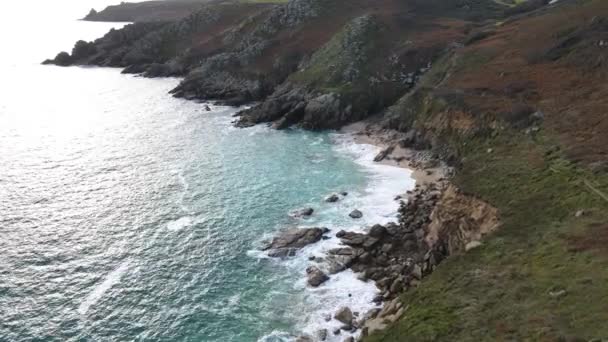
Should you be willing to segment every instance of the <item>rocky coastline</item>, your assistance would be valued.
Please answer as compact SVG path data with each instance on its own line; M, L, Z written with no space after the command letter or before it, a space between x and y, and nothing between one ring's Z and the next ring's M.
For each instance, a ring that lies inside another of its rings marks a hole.
M400 143L406 135L393 131L382 130L373 124L363 122L344 128L343 133L353 135L355 143L372 144L381 148L381 152L375 157L375 162L398 166L412 170L416 185L414 189L407 191L393 199L399 202L399 213L397 221L382 225L378 224L365 227L363 233L343 230L337 231L327 228L292 228L280 232L262 248L270 258L288 258L296 256L299 250L334 236L340 240L341 246L328 251L324 257L311 257L309 266L305 270L308 287L320 287L333 276L348 269L356 273L361 281L374 283L380 292L372 301L379 306L366 312L354 312L348 307L340 307L328 320L337 320L342 326L331 331L320 329L314 336L302 335L295 340L300 342L325 341L329 335L344 336L343 341L359 341L375 331L382 330L402 317L408 308L398 299L401 294L420 285L424 278L432 273L444 259L455 253L463 253L481 245L483 237L498 228L497 211L489 205L460 193L449 179L453 170L428 150L417 150L401 147ZM344 194L330 194L324 200L329 203L336 203ZM365 214L356 209L348 215L354 220ZM312 214L312 208L304 208L306 212ZM474 207L478 215L470 215Z
M178 76L184 79L171 94L188 100L215 101L231 105L254 104L235 117L237 127L266 124L275 128L342 129L359 142L382 147L375 162L411 168L419 186L394 200L403 201L397 223L366 227L365 233L327 231L324 226L305 231L288 231L265 247L270 256L289 259L303 247L337 236L344 245L302 270L312 286L321 286L337 272L349 269L358 272L362 280L373 281L381 291L377 301L384 304L381 310L357 315L346 307L336 314L346 330L356 330L360 337L370 333L370 341L399 341L401 330L414 340L456 340L474 337L517 340L547 335L549 340L568 340L570 335L596 337L607 331L579 320L590 312L599 315L606 310L586 310L597 303L605 303L605 288L570 283L569 302L560 302L559 314L532 319L538 313L558 310L553 301L542 301L546 283L584 270L599 283L604 277L592 267L586 253L599 248L586 237L605 234L596 230L606 222L607 172L606 152L608 121L605 116L608 33L608 5L599 0L522 1L465 0L427 1L292 0L280 5L229 2L218 7L211 3L184 18L170 22L137 22L92 42L78 42L71 53L63 52L45 63L63 66L91 65L123 68L123 72L150 77ZM445 329L438 332L420 308L436 301L451 308L431 315L445 322ZM446 270L439 265L451 255L470 255L479 252L484 258L459 258L459 263ZM428 275L437 271L453 280L448 286ZM292 217L314 216L314 207L291 212ZM448 306L453 296L470 299L466 306ZM316 336L302 336L299 341L320 340L334 331L325 331ZM494 296L499 295L510 305L496 307ZM500 228L501 239L483 239ZM521 268L531 259L538 263L538 268ZM329 195L328 203L338 202L343 194ZM462 324L471 324L470 335L463 336ZM366 212L349 212L354 222ZM469 292L471 280L482 290ZM484 317L488 309L494 314L488 322ZM373 332L388 326L387 334ZM409 311L407 322L398 318ZM505 268L503 255L510 255ZM401 304L399 296L411 300Z

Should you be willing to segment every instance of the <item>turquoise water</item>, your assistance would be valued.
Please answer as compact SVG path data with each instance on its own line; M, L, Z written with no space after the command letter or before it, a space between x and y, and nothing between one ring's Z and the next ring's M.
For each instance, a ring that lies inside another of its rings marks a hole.
M257 249L262 241L284 227L325 225L335 233L342 228L358 230L370 224L394 219L397 207L391 197L412 186L406 171L370 163L377 148L352 144L348 136L295 130L279 132L261 126L248 129L236 129L230 126L235 109L215 106L207 113L201 104L172 98L166 94L179 80L153 80L121 75L117 70L94 68L61 68L37 65L54 45L47 40L47 49L26 51L3 63L3 97L0 101L0 341L284 341L300 333L337 325L322 318L344 304L360 310L372 307L375 285L362 283L349 271L333 277L326 285L314 290L306 288L304 274L309 255L319 255L339 242L334 238L304 250L298 257L285 261L267 259ZM113 25L65 21L64 34L54 50L64 48L65 41L96 36ZM288 214L291 210L310 205L318 211L310 220L292 219ZM349 191L347 199L336 205L326 204L322 198L335 191ZM353 222L347 215L354 208L362 209L366 215L363 221Z

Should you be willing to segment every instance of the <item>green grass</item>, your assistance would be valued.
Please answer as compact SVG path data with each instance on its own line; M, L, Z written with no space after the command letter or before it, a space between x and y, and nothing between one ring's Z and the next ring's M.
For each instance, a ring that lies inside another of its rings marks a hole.
M487 240L483 246L464 255L452 256L424 281L419 289L404 294L402 300L409 308L404 317L389 329L369 337L366 341L500 341L505 340L528 341L583 340L608 337L608 258L608 222L608 202L584 184L587 179L599 192L608 192L608 176L591 174L566 161L552 146L550 139L540 136L535 138L521 134L505 132L494 138L456 139L452 142L465 157L464 165L455 181L464 191L487 200L499 209L502 223L501 229ZM555 299L548 293L565 289L567 295ZM588 211L588 215L577 218L574 213L582 208ZM493 152L487 153L489 147Z

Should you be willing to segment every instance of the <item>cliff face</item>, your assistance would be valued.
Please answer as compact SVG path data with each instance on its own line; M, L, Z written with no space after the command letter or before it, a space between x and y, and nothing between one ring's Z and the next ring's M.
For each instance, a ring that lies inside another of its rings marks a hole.
M325 1L293 0L281 5L262 2L246 3L223 1L210 2L184 19L166 23L137 23L92 43L68 57L65 53L49 63L64 65L83 64L125 67L127 72L135 72L150 76L182 75L186 78L174 92L176 96L220 100L232 104L271 99L258 108L243 114L241 125L280 120L276 126L282 128L298 122L308 128L334 128L366 117L388 106L413 85L422 73L428 70L432 62L449 44L463 38L465 27L472 21L501 16L504 7L489 0L445 1L408 1L382 0L377 2L336 0ZM139 33L138 39L116 39L121 35L133 36L133 32ZM278 110L277 102L283 103Z
M608 336L607 305L608 256L606 246L608 211L608 90L608 2L600 0L518 1L466 0L292 0L282 4L226 2L207 4L184 18L167 22L138 22L90 43L78 42L71 54L63 53L50 63L65 65L89 64L120 67L149 77L175 75L185 76L173 95L193 99L209 99L235 104L258 101L253 107L240 113L238 125L245 126L266 122L281 130L294 125L310 129L336 128L372 116L381 127L399 132L396 143L406 147L424 146L456 169L451 186L442 196L426 227L427 242L451 256L417 287L411 287L403 296L404 307L402 319L369 337L370 341L429 340L588 340ZM478 247L462 254L472 242Z

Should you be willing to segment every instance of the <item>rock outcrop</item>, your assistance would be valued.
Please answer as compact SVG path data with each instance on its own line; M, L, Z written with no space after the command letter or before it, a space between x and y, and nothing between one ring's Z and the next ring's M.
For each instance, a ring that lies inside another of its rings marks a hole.
M317 242L321 240L324 234L330 231L326 228L293 228L282 231L261 249L269 252L269 256L274 257L281 257L294 256L298 250L309 245Z
M311 266L306 269L307 279L308 284L313 287L317 287L325 282L330 279L329 278L326 274L317 267L315 266Z
M455 187L446 183L437 184L430 184L424 187L418 186L409 196L407 202L401 203L399 224L375 225L366 234L344 231L340 231L336 235L346 247L332 250L324 261L331 273L338 272L346 268L359 272L362 279L375 281L382 293L378 301L391 300L408 288L419 284L423 277L430 273L449 255L466 252L466 246L471 246L471 242L479 242L483 236L497 230L498 220L496 209L481 201L458 192Z

